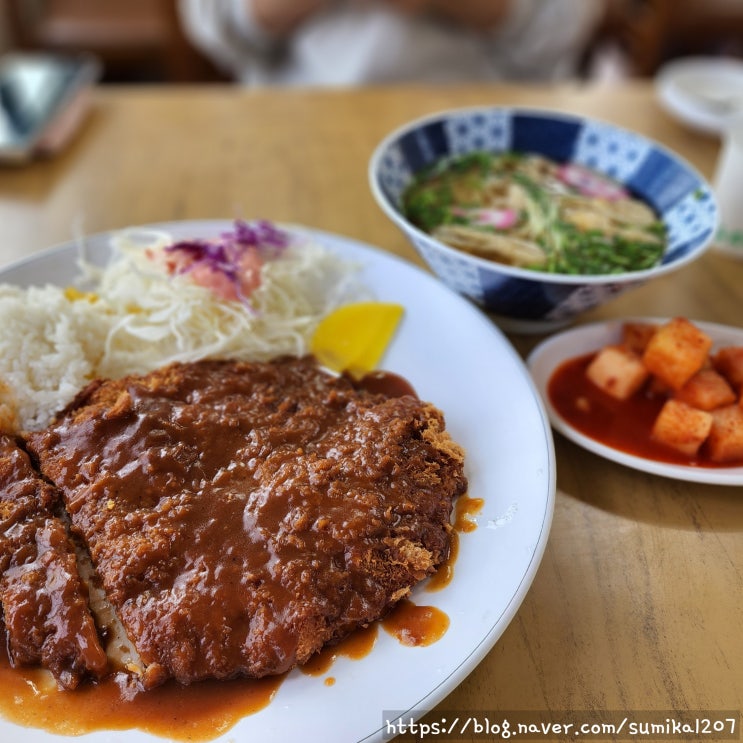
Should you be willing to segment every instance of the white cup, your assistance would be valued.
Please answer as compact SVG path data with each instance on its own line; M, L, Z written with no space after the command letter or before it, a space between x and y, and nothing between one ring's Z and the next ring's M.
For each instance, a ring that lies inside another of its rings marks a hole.
M743 259L743 118L732 121L726 128L715 175L713 181L713 187L718 203L720 214L720 226L714 244L715 248L728 254Z

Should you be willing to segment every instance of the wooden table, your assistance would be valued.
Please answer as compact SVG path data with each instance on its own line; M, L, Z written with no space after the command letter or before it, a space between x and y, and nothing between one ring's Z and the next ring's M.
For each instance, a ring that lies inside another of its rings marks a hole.
M600 117L637 130L680 152L707 176L712 176L719 142L684 129L658 109L650 85L638 84L620 88L534 87L385 88L355 92L247 91L227 87L100 89L93 115L71 148L56 159L20 169L0 170L0 264L71 238L77 226L88 232L158 221L203 218L259 217L300 223L357 238L419 262L411 248L374 203L367 184L367 163L375 145L389 130L414 117L449 107L476 104L513 104L543 106ZM440 710L740 710L743 706L743 488L709 486L664 479L608 462L556 435L558 493L551 536L539 572L518 614L485 660L441 705ZM681 316L741 326L743 322L743 262L710 252L693 265L623 297L581 319L586 321L629 315ZM513 345L525 355L539 338L512 336Z

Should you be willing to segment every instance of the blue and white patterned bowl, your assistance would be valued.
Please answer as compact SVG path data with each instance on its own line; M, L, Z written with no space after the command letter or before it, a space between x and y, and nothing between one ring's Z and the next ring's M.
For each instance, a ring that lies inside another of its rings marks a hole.
M652 279L680 268L699 257L709 245L717 229L718 209L710 186L699 173L674 153L638 134L601 121L545 110L491 107L453 110L422 118L397 129L380 143L370 160L369 175L373 195L387 216L399 227L434 273L448 286L465 295L492 314L505 330L520 332L542 332L570 323L576 316ZM620 274L583 276L551 274L500 264L460 252L432 238L409 222L400 211L401 195L416 172L442 157L460 155L474 150L531 152L540 154L560 162L576 162L612 177L652 205L668 227L669 244L660 264L654 268Z

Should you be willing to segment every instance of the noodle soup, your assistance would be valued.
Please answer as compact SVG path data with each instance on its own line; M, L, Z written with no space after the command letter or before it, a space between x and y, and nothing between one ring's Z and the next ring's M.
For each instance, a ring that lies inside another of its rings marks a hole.
M667 245L666 226L647 203L635 197L621 184L602 174L575 163L562 164L540 155L509 151L498 153L476 151L463 155L441 159L418 173L402 195L402 212L413 224L450 247L496 262L551 273L593 275L622 273L647 269L659 264Z

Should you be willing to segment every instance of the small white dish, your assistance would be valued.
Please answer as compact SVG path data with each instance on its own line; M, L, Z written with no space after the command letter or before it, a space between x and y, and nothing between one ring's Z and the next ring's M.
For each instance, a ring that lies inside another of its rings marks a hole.
M674 464L640 457L609 446L580 432L559 415L551 403L547 391L550 378L559 365L565 361L597 350L606 345L619 341L623 324L629 320L641 322L663 322L665 318L626 318L621 320L584 325L552 336L535 348L529 356L527 362L532 377L541 395L553 428L580 446L607 459L638 470L674 479L720 485L743 486L743 466L719 467L700 467ZM713 339L715 346L730 345L743 345L743 329L695 321L695 325L704 331Z
M673 61L662 67L656 77L656 94L663 108L676 119L697 130L710 134L721 134L732 120L743 116L743 61L724 57L688 57Z

